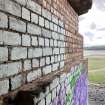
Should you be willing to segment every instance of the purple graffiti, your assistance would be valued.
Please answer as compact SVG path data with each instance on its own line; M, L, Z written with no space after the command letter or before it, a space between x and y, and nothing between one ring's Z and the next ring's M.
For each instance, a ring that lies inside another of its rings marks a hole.
M66 88L65 83L63 87L62 85L61 87L56 98L54 100L52 105L65 105L66 95Z
M72 90L71 85L70 83L69 86L69 91L73 91L69 94L70 93L66 93L68 92L67 90L67 86L64 82L60 87L56 97L54 99L52 103L52 105L70 105L68 104L73 105L87 105L87 86L88 88L87 83L87 74L85 73L81 74L80 72L79 76L79 80L78 78L76 82L74 82L75 84ZM70 95L71 93L72 94L71 97ZM70 98L68 97L70 96L70 97ZM71 98L71 101L70 99Z
M74 91L74 96L73 99L74 97L74 101L73 105L87 105L87 75L85 72L84 75L83 73L77 81L76 84Z

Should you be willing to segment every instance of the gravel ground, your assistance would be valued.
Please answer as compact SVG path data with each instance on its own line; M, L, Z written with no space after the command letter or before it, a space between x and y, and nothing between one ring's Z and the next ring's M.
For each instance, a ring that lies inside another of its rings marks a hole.
M95 85L89 85L89 94L88 92L89 96L89 105L105 105L105 86L101 86L97 85L99 86Z

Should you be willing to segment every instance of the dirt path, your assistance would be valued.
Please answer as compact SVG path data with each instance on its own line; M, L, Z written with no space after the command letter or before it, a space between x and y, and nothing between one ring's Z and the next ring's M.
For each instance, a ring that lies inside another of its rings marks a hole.
M89 94L88 92L89 96L89 105L105 105L105 86L91 85L93 84L89 85Z

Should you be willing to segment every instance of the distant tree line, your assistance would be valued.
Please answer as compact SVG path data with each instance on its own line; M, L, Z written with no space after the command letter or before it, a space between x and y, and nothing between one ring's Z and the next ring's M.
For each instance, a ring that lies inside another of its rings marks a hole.
M85 50L105 50L105 46L92 46L90 47L84 47Z

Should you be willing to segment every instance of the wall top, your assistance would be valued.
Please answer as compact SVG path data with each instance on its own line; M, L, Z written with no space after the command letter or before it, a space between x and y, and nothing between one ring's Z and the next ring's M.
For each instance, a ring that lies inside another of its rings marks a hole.
M87 12L88 12L88 11L92 6L92 0L68 0L73 8L78 14L79 15L81 15Z

